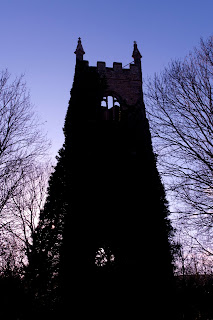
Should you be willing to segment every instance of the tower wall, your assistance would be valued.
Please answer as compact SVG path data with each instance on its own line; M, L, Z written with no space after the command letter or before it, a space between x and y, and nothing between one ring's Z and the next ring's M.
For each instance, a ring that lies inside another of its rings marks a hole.
M130 107L142 101L142 85L141 70L135 65L131 63L129 69L122 68L122 63L113 62L113 68L106 67L105 62L97 62L97 71L101 78L105 78L107 82L107 88L105 94L108 95L113 94L117 95L117 96L124 108L128 106Z
M41 217L46 228L41 227L38 233L38 249L44 262L40 271L41 276L45 272L47 288L50 288L49 274L59 282L66 315L72 312L74 317L82 319L91 317L96 320L103 318L121 319L125 318L132 319L142 318L143 314L147 314L150 320L162 316L166 319L166 306L159 312L162 298L167 299L170 291L169 282L172 271L170 249L168 238L170 227L167 217L169 213L164 191L157 169L151 141L148 122L145 115L142 87L141 55L135 42L133 54L134 62L128 69L122 68L122 63L114 63L112 68L107 68L104 62L98 62L96 67L90 67L88 62L83 60L84 51L80 39L76 51L76 64L75 75L64 127L65 141L58 158L58 163L50 181L49 194ZM101 104L104 97L111 95L119 102L119 106L115 105L109 110ZM46 253L46 262L43 258Z

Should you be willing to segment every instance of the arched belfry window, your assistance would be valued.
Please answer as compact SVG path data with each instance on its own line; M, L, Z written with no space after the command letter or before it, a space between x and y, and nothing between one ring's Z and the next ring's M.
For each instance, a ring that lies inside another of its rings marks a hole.
M120 104L117 99L113 96L104 96L101 103L101 112L102 120L120 121L121 119L121 111Z
M107 248L99 248L96 253L95 258L95 264L97 267L112 266L115 264L115 255L111 252L110 248L106 247Z

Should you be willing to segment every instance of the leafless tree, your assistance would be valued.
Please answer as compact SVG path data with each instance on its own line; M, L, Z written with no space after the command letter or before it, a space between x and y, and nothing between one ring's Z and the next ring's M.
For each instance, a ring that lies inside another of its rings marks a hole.
M187 223L187 228L191 228L191 234L204 249L211 251L209 242L212 242L213 222L213 103L213 36L206 41L201 39L200 46L187 56L183 61L177 60L173 61L160 75L155 75L154 79L147 81L146 92L146 104L150 121L154 144L158 158L158 165L166 186L167 192L171 200L171 210L176 213L176 218L183 223Z
M212 252L208 248L208 246L203 247L202 243L200 243L196 236L191 235L191 229L187 230L186 226L184 224L182 227L178 226L178 230L176 230L176 237L178 246L175 252L175 275L181 275L184 280L184 276L192 275L196 275L205 274L209 275L213 273L213 259Z
M41 177L36 175L41 174L41 169L38 173L38 163L44 160L49 147L49 143L42 129L42 125L35 114L34 109L30 101L30 96L25 83L23 75L17 78L13 79L7 70L0 71L0 239L2 251L1 256L9 254L16 251L15 248L19 251L20 258L20 243L25 242L27 252L29 248L29 236L34 227L36 213L41 205L41 203L35 203L35 201L43 201L43 195L36 193L44 190L38 190Z
M32 240L33 235L39 220L39 215L45 204L48 181L52 168L51 163L43 163L33 167L23 178L16 189L16 193L11 197L4 209L4 221L1 229L0 229L3 241L6 245L5 249L3 253L11 255L10 249L10 243L15 246L15 251L13 251L15 257L13 259L16 263L18 265L26 264L29 258L31 252Z
M42 132L41 124L39 122L33 111L33 107L30 101L30 97L25 84L23 76L12 80L10 75L7 70L5 70L0 72L0 187L0 215L5 205L15 191L20 181L23 177L31 168L33 162L35 162L45 154L49 145L45 136Z

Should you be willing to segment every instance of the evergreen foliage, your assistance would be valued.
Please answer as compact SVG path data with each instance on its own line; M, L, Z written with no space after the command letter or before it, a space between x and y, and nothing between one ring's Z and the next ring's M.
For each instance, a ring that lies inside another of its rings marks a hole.
M142 100L130 110L121 112L121 121L101 121L101 100L107 85L105 80L99 77L96 68L88 67L83 60L77 63L74 81L64 127L65 142L59 153L57 164L49 182L48 195L44 209L40 216L40 221L34 236L34 241L29 270L31 285L35 298L35 305L40 307L40 314L52 311L59 314L72 308L72 312L77 313L79 319L92 315L94 319L99 319L101 313L110 318L121 318L125 315L131 318L137 317L143 307L143 313L150 313L149 306L153 305L155 309L149 317L154 319L157 314L164 314L165 318L172 291L172 259L169 238L172 234L172 229L168 218L169 212L164 190L157 170L151 142L148 123L142 112Z

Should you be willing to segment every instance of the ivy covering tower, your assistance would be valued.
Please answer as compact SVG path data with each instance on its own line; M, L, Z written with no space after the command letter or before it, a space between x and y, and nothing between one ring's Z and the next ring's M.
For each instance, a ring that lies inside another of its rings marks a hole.
M59 153L57 165L50 179L47 199L34 239L34 247L29 269L34 275L32 285L35 289L37 299L47 312L54 311L78 314L77 319L83 319L90 316L94 319L108 318L117 319L127 318L132 319L141 318L143 314L149 314L149 319L156 319L156 315L167 317L168 303L171 293L172 259L169 239L172 231L168 217L169 212L164 190L157 170L143 98L142 84L141 55L135 42L132 56L134 61L127 69L123 68L121 63L114 63L112 68L106 67L105 62L97 62L97 67L92 67L83 58L85 53L79 37L76 52L76 64L74 80L64 126L65 143Z

